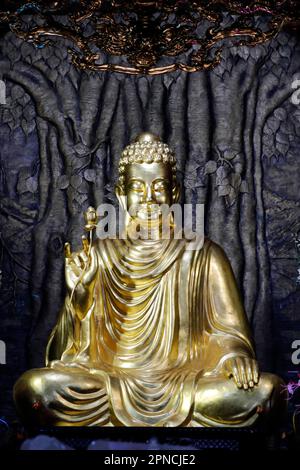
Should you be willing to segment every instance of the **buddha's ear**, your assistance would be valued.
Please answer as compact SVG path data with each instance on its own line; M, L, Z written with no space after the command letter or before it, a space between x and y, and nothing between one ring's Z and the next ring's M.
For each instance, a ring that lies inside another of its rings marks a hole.
M125 212L127 210L126 197L122 187L120 184L117 184L115 187L115 193L121 207Z
M178 203L180 199L181 193L181 189L180 185L176 180L173 186L172 193L172 202L174 203Z

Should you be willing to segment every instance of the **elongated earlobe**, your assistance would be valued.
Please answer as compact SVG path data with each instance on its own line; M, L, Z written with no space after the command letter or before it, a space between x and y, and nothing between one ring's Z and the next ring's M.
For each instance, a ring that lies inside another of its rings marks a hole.
M117 184L115 187L115 193L121 207L125 212L127 210L126 197L123 189L121 185Z
M120 184L116 184L115 188L115 192L117 199L120 196L124 194L124 192L122 186Z
M177 181L173 187L172 192L172 202L174 203L178 203L180 199L181 192L181 188L179 183Z

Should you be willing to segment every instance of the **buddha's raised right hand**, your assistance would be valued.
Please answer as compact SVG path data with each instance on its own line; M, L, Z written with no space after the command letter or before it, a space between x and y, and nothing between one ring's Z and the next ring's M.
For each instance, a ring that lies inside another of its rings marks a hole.
M70 243L65 243L65 274L66 284L74 307L80 319L84 318L92 303L93 299L93 294L97 270L98 269L97 262L97 255L94 247L93 246L89 252L89 244L87 238L83 235L82 240L83 249L79 252L72 253Z

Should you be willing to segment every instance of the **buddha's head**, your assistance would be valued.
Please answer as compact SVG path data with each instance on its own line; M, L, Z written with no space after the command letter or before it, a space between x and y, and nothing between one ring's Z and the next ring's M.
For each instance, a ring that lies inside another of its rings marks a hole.
M154 218L159 215L159 207L163 204L170 206L178 201L179 197L179 186L176 179L176 162L175 157L168 145L163 143L158 137L150 133L146 132L139 135L134 142L127 146L123 152L119 164L119 181L116 189L116 193L122 208L133 213L140 219Z

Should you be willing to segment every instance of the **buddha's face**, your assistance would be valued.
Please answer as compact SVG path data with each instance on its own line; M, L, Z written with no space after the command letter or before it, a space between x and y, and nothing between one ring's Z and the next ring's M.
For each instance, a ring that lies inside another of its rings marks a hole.
M159 216L160 212L159 207L163 204L172 205L173 201L172 173L171 166L167 163L133 163L127 166L125 173L125 195L127 198L127 210L134 214L141 219L155 218Z

